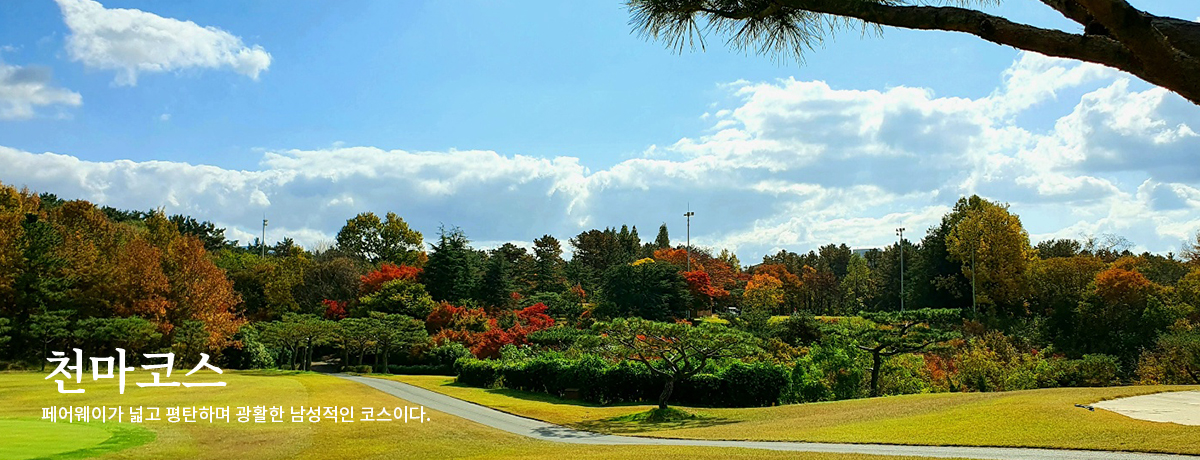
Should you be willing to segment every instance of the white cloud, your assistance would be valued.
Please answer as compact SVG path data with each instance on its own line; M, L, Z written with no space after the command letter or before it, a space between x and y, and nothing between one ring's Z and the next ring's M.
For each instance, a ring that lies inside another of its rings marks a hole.
M572 157L540 158L483 151L415 152L336 144L326 149L264 152L258 171L239 171L173 162L86 162L71 156L0 148L0 181L140 210L158 206L217 222L239 238L252 238L264 211L271 220L268 240L289 236L310 245L328 241L346 219L361 211L395 211L431 238L440 224L458 225L480 242L529 241L548 232L564 239L588 228L635 223L648 239L660 223L667 222L675 239L683 239L683 208L693 209L692 236L695 244L734 248L747 263L781 247L800 252L831 242L866 248L894 241L894 228L904 226L916 240L963 195L975 193L1010 204L1036 239L1104 233L1122 234L1149 250L1167 252L1200 227L1200 166L1192 159L1200 144L1200 109L1161 89L1138 90L1118 75L1069 61L1021 55L994 92L980 99L940 96L927 89L899 87L882 90L841 90L820 82L789 80L767 83L736 82L723 87L741 100L710 109L712 127L666 146L649 146L646 154L591 172ZM1046 113L1053 122L1039 128L1018 126L1014 121L1050 99L1073 93L1060 114Z
M91 68L117 71L116 83L120 85L136 85L138 73L176 71L193 68L227 68L256 80L270 65L272 56L259 45L246 47L240 38L216 27L203 27L193 22L167 18L135 9L109 9L94 0L56 0L71 33L67 38L66 48L71 58Z
M35 114L35 108L42 106L78 106L82 104L82 98L78 93L51 85L52 75L49 68L37 66L29 66L25 67L6 64L0 60L0 120L16 120L32 118Z

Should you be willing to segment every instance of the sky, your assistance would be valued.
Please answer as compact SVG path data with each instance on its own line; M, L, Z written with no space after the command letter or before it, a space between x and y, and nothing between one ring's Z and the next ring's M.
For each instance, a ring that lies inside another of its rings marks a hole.
M647 240L666 222L676 243L685 237L684 211L692 209L692 244L732 250L746 263L782 249L801 253L832 242L863 248L890 245L899 226L916 240L964 195L977 194L1009 205L1036 241L1117 234L1133 242L1137 251L1175 252L1200 229L1200 106L1113 69L1022 52L960 34L892 29L839 31L801 61L732 50L720 35L709 35L703 49L676 51L633 32L622 1L377 1L373 2L32 0L0 3L0 182L126 209L160 208L214 222L243 243L253 240L268 217L267 241L290 237L309 248L329 244L346 220L361 212L395 212L432 241L441 227L458 226L480 247L529 242L546 233L564 240L586 229L633 224ZM1009 0L986 10L1015 20L1074 32L1078 29L1036 0ZM1195 20L1200 10L1191 0L1165 0L1146 5L1154 13Z

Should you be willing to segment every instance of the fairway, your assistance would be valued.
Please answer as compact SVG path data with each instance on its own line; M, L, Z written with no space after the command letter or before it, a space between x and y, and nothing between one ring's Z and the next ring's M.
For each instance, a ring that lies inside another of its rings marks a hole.
M5 442L0 444L0 458L16 460L20 460L51 456L57 454L96 447L110 438L110 433L101 427L87 424L57 426L45 421L17 419L0 419L0 431L5 438Z
M1200 454L1200 427L1142 421L1105 411L1090 411L1073 406L1123 397L1167 391L1194 390L1195 386L1146 386L1099 388L1065 388L993 393L942 393L756 408L722 409L700 408L688 409L708 418L692 423L660 425L631 424L614 418L647 410L650 406L623 406L601 407L532 393L509 390L487 390L454 384L451 377L423 376L392 376L391 378L515 414L582 429L632 435L700 439L831 442L974 446L1030 447Z
M403 406L405 402L368 387L334 377L310 373L228 371L219 378L229 384L223 388L129 388L120 396L114 383L84 383L85 394L61 394L38 373L0 373L0 447L0 459L47 457L57 459L209 459L252 458L256 460L284 459L463 458L506 458L559 459L565 458L624 459L664 458L695 459L756 459L785 458L847 460L903 459L912 457L785 453L746 449L722 449L662 446L591 446L567 445L529 439L432 411L428 422L282 423L253 424L229 423L169 423L164 421L103 426L36 421L45 405L133 406L274 405L284 406L317 406L390 407Z

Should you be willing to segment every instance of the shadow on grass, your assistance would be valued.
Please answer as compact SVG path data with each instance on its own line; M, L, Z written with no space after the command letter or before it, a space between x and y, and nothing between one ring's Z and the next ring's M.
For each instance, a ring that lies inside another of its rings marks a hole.
M579 400L573 400L565 399L545 393L500 388L486 389L455 382L445 383L444 386L448 386L481 390L488 393L530 401L562 405L567 405L583 407L610 407L635 406L640 404L626 403L609 405L605 405Z
M649 411L604 419L580 422L568 425L573 429L609 434L624 434L706 427L735 423L738 421L725 418L691 413L679 409L671 408L664 409L654 408Z
M134 447L149 443L156 439L156 433L142 426L126 424L98 424L111 434L107 440L93 447L65 452L33 460L71 460L92 458L104 454Z
M251 376L278 376L301 375L316 375L320 373L312 371L294 370L272 369L255 369L253 370L241 370L237 371L237 374Z

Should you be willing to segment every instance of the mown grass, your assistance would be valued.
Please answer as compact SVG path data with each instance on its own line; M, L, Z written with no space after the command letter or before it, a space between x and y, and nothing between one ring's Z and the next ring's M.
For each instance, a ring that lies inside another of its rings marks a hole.
M228 382L226 387L196 388L139 388L129 383L123 396L112 381L84 382L85 394L59 394L52 381L43 380L44 374L17 372L0 373L0 449L0 458L105 459L351 459L422 458L535 459L558 460L565 458L604 459L670 458L675 459L749 459L788 458L842 460L881 460L888 457L857 455L801 454L754 450L659 446L591 446L562 444L525 438L434 411L427 411L429 422L290 423L243 424L222 422L118 424L98 424L106 436L93 429L97 424L82 425L39 421L42 406L283 406L288 420L291 406L397 407L409 403L360 384L326 375L295 372L227 372L219 379ZM33 431L40 437L33 443L18 442ZM36 429L2 429L36 423ZM212 375L199 379L190 376L187 381L215 380Z
M393 376L394 379L515 414L555 423L604 432L674 438L980 446L1028 447L1137 451L1200 454L1200 427L1137 420L1103 410L1089 411L1074 406L1111 399L1168 391L1195 390L1197 386L1143 386L1100 388L1065 388L993 393L951 393L910 395L846 401L737 409L685 408L690 412L721 423L668 425L660 424L633 424L623 421L623 417L648 410L651 406L621 406L603 407L521 391L480 389L455 384L450 376Z

